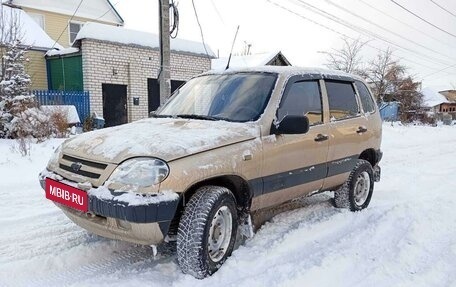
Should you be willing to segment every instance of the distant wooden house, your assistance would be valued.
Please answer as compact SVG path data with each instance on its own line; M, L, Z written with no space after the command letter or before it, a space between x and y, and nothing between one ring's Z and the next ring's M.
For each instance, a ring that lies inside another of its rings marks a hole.
M274 51L274 52L249 55L232 56L230 62L230 68L244 68L262 66L291 66L291 64L285 56L279 51ZM211 60L211 70L223 70L226 68L228 61L228 57L226 58L219 58Z
M450 104L448 100L445 96L430 88L425 88L420 91L422 98L422 110L435 113L444 112L442 108L443 105Z
M443 112L456 113L456 90L445 90L438 92L442 95L447 99L447 102L446 103L442 103L440 107L440 111Z

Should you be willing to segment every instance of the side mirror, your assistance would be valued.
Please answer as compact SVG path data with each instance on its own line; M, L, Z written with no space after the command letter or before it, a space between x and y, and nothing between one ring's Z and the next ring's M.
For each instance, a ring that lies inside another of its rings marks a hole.
M271 134L304 134L308 132L309 128L309 121L307 117L306 116L292 115L287 115L278 123L278 127L277 125L273 123L271 127Z

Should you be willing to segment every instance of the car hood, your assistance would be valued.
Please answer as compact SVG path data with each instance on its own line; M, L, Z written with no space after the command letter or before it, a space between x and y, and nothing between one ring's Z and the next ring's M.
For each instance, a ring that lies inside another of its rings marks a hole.
M108 163L119 163L129 158L145 156L158 158L169 161L219 147L255 138L260 136L260 129L257 124L251 122L247 123L236 123L224 121L213 121L186 119L164 118L150 118L123 125L94 131L82 134L68 140L62 146L63 153L77 157Z

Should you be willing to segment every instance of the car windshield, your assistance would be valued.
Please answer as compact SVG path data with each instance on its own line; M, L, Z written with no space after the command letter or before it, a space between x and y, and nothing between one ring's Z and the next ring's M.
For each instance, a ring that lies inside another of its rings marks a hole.
M177 117L210 120L223 120L239 122L255 121L261 116L268 102L276 81L277 75L270 73L237 73L235 74L213 75L207 75L198 77L192 79L183 86L171 97L169 101L156 112L153 116L160 117Z

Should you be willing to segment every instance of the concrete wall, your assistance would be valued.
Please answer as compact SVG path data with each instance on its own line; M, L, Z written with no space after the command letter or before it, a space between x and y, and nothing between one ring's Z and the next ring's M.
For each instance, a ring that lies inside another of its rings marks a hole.
M159 51L151 48L113 43L88 39L83 39L81 43L84 89L90 91L90 96L91 112L95 112L100 115L103 114L102 91L102 84L116 84L127 85L127 100L128 120L129 122L148 117L148 98L147 79L152 78L157 79L159 70ZM171 79L174 80L186 81L192 77L210 69L210 60L204 55L199 55L171 52ZM140 104L137 106L133 105L133 97L139 97Z

